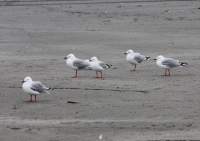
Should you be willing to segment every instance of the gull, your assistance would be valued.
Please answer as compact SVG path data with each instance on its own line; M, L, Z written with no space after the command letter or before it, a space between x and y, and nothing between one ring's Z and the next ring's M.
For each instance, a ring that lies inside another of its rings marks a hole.
M158 60L156 62L157 66L161 67L161 68L165 69L165 74L162 76L170 76L170 69L176 67L180 67L185 66L188 64L184 62L179 62L179 60L176 60L172 58L166 58L161 55L160 55L155 59L153 60ZM168 75L167 73L168 70Z
M106 69L110 68L110 65L106 64L103 62L98 60L97 57L93 57L90 59L91 65L89 66L93 69L92 70L96 71L96 77L94 78L103 78L102 77L102 72L105 68ZM98 76L98 72L100 72L101 74L101 76L99 77Z
M66 58L66 63L68 67L74 70L76 70L76 75L73 77L71 78L76 78L78 73L78 70L88 69L86 68L90 66L91 65L83 60L79 59L74 56L74 54L70 54L64 58L65 60Z
M131 50L129 50L123 54L128 56L126 56L126 60L131 64L135 66L133 71L137 70L136 69L136 65L137 65L142 62L145 61L151 57L149 56L144 56L139 53L134 53L133 50L129 49Z
M34 95L35 97L35 101L33 102L37 102L36 101L36 95L42 94L40 93L45 93L49 94L51 93L47 91L51 89L49 88L48 88L41 83L43 82L38 81L34 81L31 79L32 78L28 76L22 81L23 85L22 83L22 88L24 91L24 92L29 94L30 95L30 99L29 103L30 102L34 101L32 99L32 95Z

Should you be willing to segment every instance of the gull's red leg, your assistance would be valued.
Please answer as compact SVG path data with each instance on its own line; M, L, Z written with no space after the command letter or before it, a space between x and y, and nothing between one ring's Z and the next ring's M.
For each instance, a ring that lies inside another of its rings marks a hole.
M98 72L96 70L96 77L93 78L98 78Z
M30 95L30 100L26 102L32 102L32 95Z
M167 69L166 68L165 73L163 76L170 76L170 71L171 70ZM167 73L168 71L168 75Z
M136 65L134 65L134 69L130 71L135 71L136 69Z
M131 71L134 71L136 70L136 65L134 65L134 70Z
M168 68L165 73L165 76L170 76L170 72ZM167 72L168 72L168 73L167 74Z
M71 78L77 78L77 75L78 71L76 69L76 75L73 77Z

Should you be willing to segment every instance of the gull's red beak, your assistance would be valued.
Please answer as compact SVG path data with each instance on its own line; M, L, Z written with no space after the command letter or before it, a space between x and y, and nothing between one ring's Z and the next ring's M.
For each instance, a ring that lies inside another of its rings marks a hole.
M125 56L127 53L124 53Z
M67 57L63 58L66 59L67 59Z
M26 81L22 80L22 84L23 83Z
M156 60L158 59L153 59Z
M92 60L89 60L89 62L92 62Z

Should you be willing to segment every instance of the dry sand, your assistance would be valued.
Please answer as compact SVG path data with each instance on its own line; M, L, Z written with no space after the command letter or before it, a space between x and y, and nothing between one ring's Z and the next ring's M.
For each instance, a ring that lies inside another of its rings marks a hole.
M68 1L28 2L19 2L0 1L0 50L1 71L0 82L1 93L0 106L0 141L26 141L30 140L45 141L96 141L102 133L103 140L110 141L124 141L158 139L200 139L200 95L199 91L200 73L199 58L200 28L200 6L198 1L164 1L159 2L153 1L139 1L123 2L116 0L108 2L101 0L89 1ZM64 57L73 52L78 58L89 59L94 56L107 63L112 64L112 68L103 72L103 79L94 79L95 71L80 71L76 79L70 78L76 73L65 65ZM29 96L22 91L21 81L25 76L30 76L35 80L41 81L47 86L54 88L51 95L44 94L37 96L37 103L28 103ZM163 77L164 70L157 67L154 59L160 54L180 60L189 64L185 67L172 69L170 77ZM137 66L137 72L131 72L132 66L126 62L123 53L130 49L142 54L151 56L151 59ZM81 102L77 104L67 103L68 99Z

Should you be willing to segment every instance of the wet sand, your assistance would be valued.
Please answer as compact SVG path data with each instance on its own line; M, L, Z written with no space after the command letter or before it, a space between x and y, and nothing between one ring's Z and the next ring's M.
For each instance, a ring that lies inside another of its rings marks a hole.
M48 141L91 141L98 140L102 133L102 140L111 141L124 141L158 139L199 139L200 125L200 104L199 85L200 79L199 50L199 1L163 1L159 2L149 1L140 1L122 2L118 0L109 2L96 0L94 1L72 1L24 2L0 2L0 29L1 33L0 42L1 50L0 55L1 65L0 70L1 74L0 79L1 96L0 103L0 140L9 141L33 140ZM94 56L100 60L113 65L109 70L103 70L103 79L94 79L95 71L79 71L78 78L71 78L76 72L67 67L63 58L70 53L81 59L89 59ZM30 97L22 91L21 79L29 75L34 80L39 80L45 85L52 88L51 95L44 94L37 96L37 103L26 102ZM185 67L171 69L171 77L161 76L165 71L158 67L153 59L160 55L171 57L189 64ZM132 72L133 66L126 61L124 54L129 48L144 55L152 56L150 59L138 65L136 72ZM78 101L78 104L67 103L68 100Z

